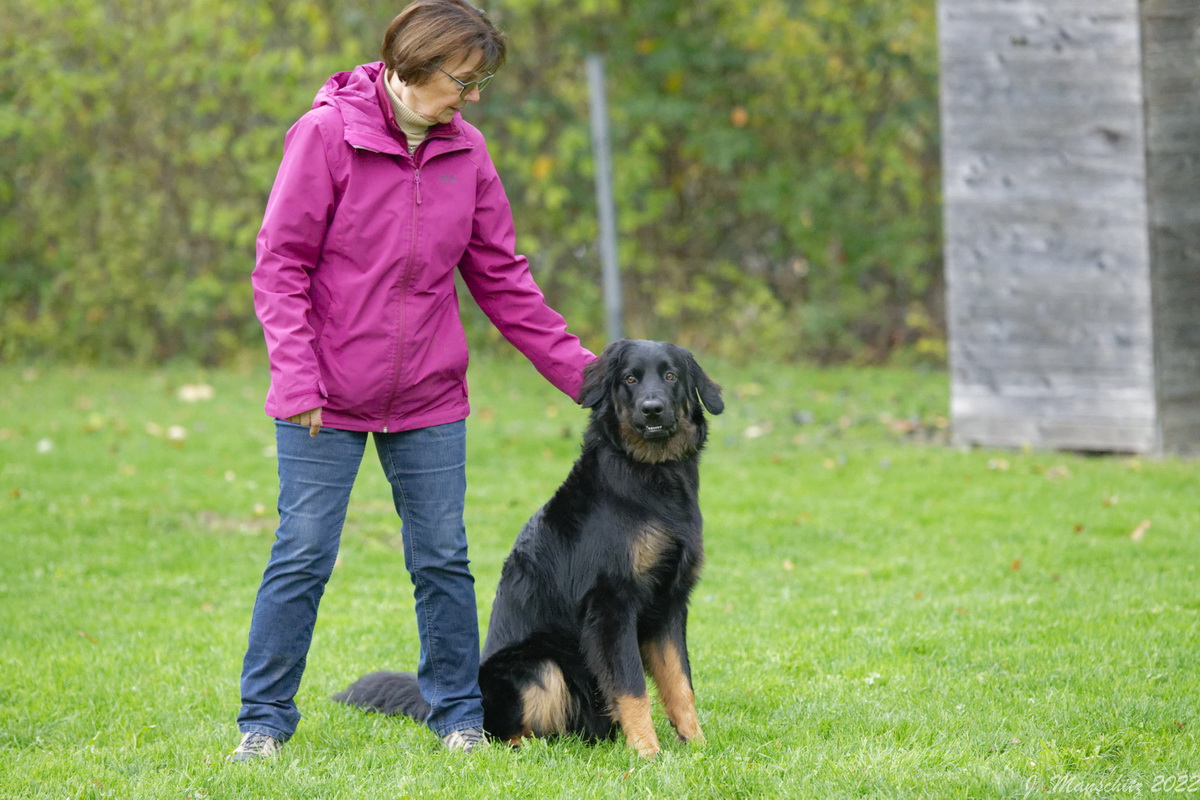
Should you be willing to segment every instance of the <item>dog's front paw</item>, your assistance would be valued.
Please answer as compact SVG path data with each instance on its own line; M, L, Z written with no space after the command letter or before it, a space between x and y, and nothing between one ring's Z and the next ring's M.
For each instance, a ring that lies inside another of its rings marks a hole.
M660 747L657 741L650 742L640 741L636 743L631 742L631 744L637 751L640 757L647 760L655 758L660 753Z

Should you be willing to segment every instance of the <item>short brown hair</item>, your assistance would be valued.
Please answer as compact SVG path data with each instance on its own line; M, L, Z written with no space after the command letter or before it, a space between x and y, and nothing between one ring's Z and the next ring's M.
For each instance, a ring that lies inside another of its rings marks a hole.
M393 70L404 84L423 85L448 61L478 52L481 58L478 71L492 74L503 65L506 57L505 35L495 28L482 11L462 0L415 0L391 21L383 40L381 55L389 70Z

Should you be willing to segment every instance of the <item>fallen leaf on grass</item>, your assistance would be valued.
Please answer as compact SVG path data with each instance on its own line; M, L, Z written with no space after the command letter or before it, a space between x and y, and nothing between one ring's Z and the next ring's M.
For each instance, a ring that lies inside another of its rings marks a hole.
M1009 568L1013 571L1017 571L1021 569L1022 563L1021 558L1017 557L1019 558L1014 559Z
M743 433L744 438L749 439L756 439L767 435L772 432L773 426L769 423L751 425Z
M179 387L177 394L177 398L181 401L187 403L194 403L202 401L211 401L215 397L215 392L212 386L207 384L186 384Z
M1144 520L1131 532L1130 537L1133 542L1141 542L1144 538L1146 532L1150 527L1152 523L1148 520Z

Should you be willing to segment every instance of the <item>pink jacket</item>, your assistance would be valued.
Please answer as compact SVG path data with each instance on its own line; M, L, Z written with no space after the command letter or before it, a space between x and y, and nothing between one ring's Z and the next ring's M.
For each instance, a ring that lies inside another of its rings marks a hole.
M525 355L552 385L578 399L584 365L594 359L545 301L524 257L515 254L515 235L509 203L480 132L456 115L452 123L435 125L411 157L383 87L383 63L372 63L332 76L317 94L312 108L288 131L282 160L257 240L257 259L252 278L256 311L264 329L272 379L264 410L281 419L321 406L324 426L349 430L395 432L462 420L469 414L465 377L468 355L453 277L456 265L475 300L505 337Z

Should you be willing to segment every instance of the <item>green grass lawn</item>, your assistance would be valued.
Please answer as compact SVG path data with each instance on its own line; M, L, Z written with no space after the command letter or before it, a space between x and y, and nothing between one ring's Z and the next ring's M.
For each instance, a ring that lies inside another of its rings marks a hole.
M471 758L445 753L431 733L412 722L362 714L326 699L366 670L415 667L417 640L397 521L372 448L368 450L298 700L305 719L279 759L238 766L223 761L236 742L237 683L251 606L273 536L275 488L272 427L260 410L266 377L259 371L133 371L0 367L0 766L0 797L27 798L719 798L1133 796L1170 792L1200 797L1200 581L1200 472L1188 461L957 449L946 444L947 377L939 373L706 364L725 389L728 413L716 418L702 472L708 566L693 599L689 640L705 747L679 746L656 710L665 753L647 764L618 743L589 747L569 739L529 744L516 753L497 746ZM554 490L574 459L586 417L521 361L474 364L467 522L484 626L503 557L523 522ZM181 400L194 384L212 387L211 399Z

